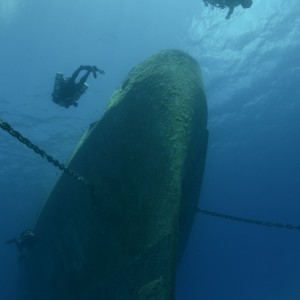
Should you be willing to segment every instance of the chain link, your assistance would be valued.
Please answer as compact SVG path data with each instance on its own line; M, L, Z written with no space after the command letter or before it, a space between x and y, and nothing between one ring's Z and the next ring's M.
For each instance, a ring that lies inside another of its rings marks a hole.
M94 192L95 186L90 183L83 177L81 176L73 170L68 168L62 163L55 159L37 146L33 144L30 140L26 138L20 133L14 129L11 125L4 121L0 119L0 127L18 140L22 143L26 145L28 148L33 150L33 151L41 156L48 161L48 162L53 164L54 166L70 175L75 179L90 188L91 193L93 194Z
M263 226L273 227L280 228L291 229L300 230L300 225L296 225L277 223L271 222L258 220L254 219L244 218L234 216L220 213L210 211L197 208L196 211L205 215L209 215L214 217L218 217L223 219L227 219L231 220L236 221L247 223L255 224Z
M23 136L6 122L0 119L0 127L14 137L38 154L51 163L56 167L70 175L78 181L82 183L90 188L91 195L93 196L95 189L94 185L88 182L85 178L81 176L73 170L68 168L63 164L58 161L34 144L28 139ZM198 208L197 207L196 211L203 214L224 219L228 219L234 221L236 221L264 226L272 227L299 230L300 232L300 225L296 225L271 222L239 217L220 213L215 212Z

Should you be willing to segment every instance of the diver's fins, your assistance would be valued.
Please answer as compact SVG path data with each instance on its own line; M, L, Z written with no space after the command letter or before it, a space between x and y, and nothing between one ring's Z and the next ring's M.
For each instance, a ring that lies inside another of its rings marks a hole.
M105 72L97 67L95 66L93 66L93 70L101 74L105 74Z
M4 243L9 244L17 243L17 242L16 238L11 238L13 239L8 240Z

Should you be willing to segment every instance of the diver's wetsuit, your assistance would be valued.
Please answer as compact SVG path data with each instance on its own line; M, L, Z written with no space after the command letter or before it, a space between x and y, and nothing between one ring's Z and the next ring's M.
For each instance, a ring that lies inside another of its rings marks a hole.
M55 88L53 94L52 92L53 101L58 104L67 108L72 105L77 106L77 102L76 102L86 89L87 85L85 83L88 77L93 70L93 68L89 66L80 66L73 74L70 78L64 79L60 76L57 83L55 83L59 85ZM85 75L80 79L78 83L76 83L76 79L81 71L87 70Z
M98 77L97 76L96 71L104 75L104 71L100 70L95 66L80 66L73 74L70 78L64 79L62 73L57 73L55 81L54 90L52 94L53 101L59 105L67 108L72 105L77 106L78 104L77 102L82 94L83 94L89 86L85 83L92 71L94 78ZM85 75L76 83L76 79L81 71L87 70Z

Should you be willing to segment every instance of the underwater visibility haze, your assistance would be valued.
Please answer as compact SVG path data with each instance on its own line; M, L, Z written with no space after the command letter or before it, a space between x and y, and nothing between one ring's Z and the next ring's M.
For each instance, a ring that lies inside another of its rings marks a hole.
M296 0L254 0L250 9L236 8L230 19L226 20L226 10L205 6L202 0L88 0L57 0L49 1L27 0L0 0L0 119L10 123L13 127L59 161L66 163L84 132L103 115L109 99L116 88L133 67L155 52L166 49L178 49L186 52L196 59L201 68L207 99L209 136L205 170L198 208L241 218L277 223L299 225L300 199L300 116L300 32L300 2ZM197 213L187 245L178 266L176 288L176 299L202 300L264 300L300 300L300 230L254 224ZM25 229L34 227L43 206L61 172L7 133L0 130L0 300L21 300L19 293L19 265L17 249L4 241L18 236ZM88 80L89 88L79 101L77 107L64 108L53 103L51 97L56 71L69 76L81 65L95 65L104 70L104 74L95 79L90 76Z

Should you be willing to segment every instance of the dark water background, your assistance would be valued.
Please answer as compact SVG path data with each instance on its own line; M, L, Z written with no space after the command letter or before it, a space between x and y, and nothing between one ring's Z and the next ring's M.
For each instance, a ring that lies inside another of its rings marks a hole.
M134 65L156 51L168 48L178 48L187 51L197 59L202 68L208 101L210 135L206 169L199 207L242 217L294 224L300 224L300 90L300 0L255 0L250 10L237 9L229 22L224 19L226 12L207 8L198 0L54 0L50 1L32 0L0 0L0 118L6 120L35 143L62 162L67 160L80 137L90 124L101 116L110 96L121 80ZM178 273L177 300L264 300L300 300L300 231L263 227L198 215ZM6 133L0 130L0 241L16 236L25 228L33 227L41 208L57 177L59 172ZM90 88L80 101L77 108L64 109L52 103L50 96L55 72L60 71L69 75L81 64L94 64L107 71L103 77L88 80ZM0 300L17 300L18 276L17 252L14 248L0 243Z

